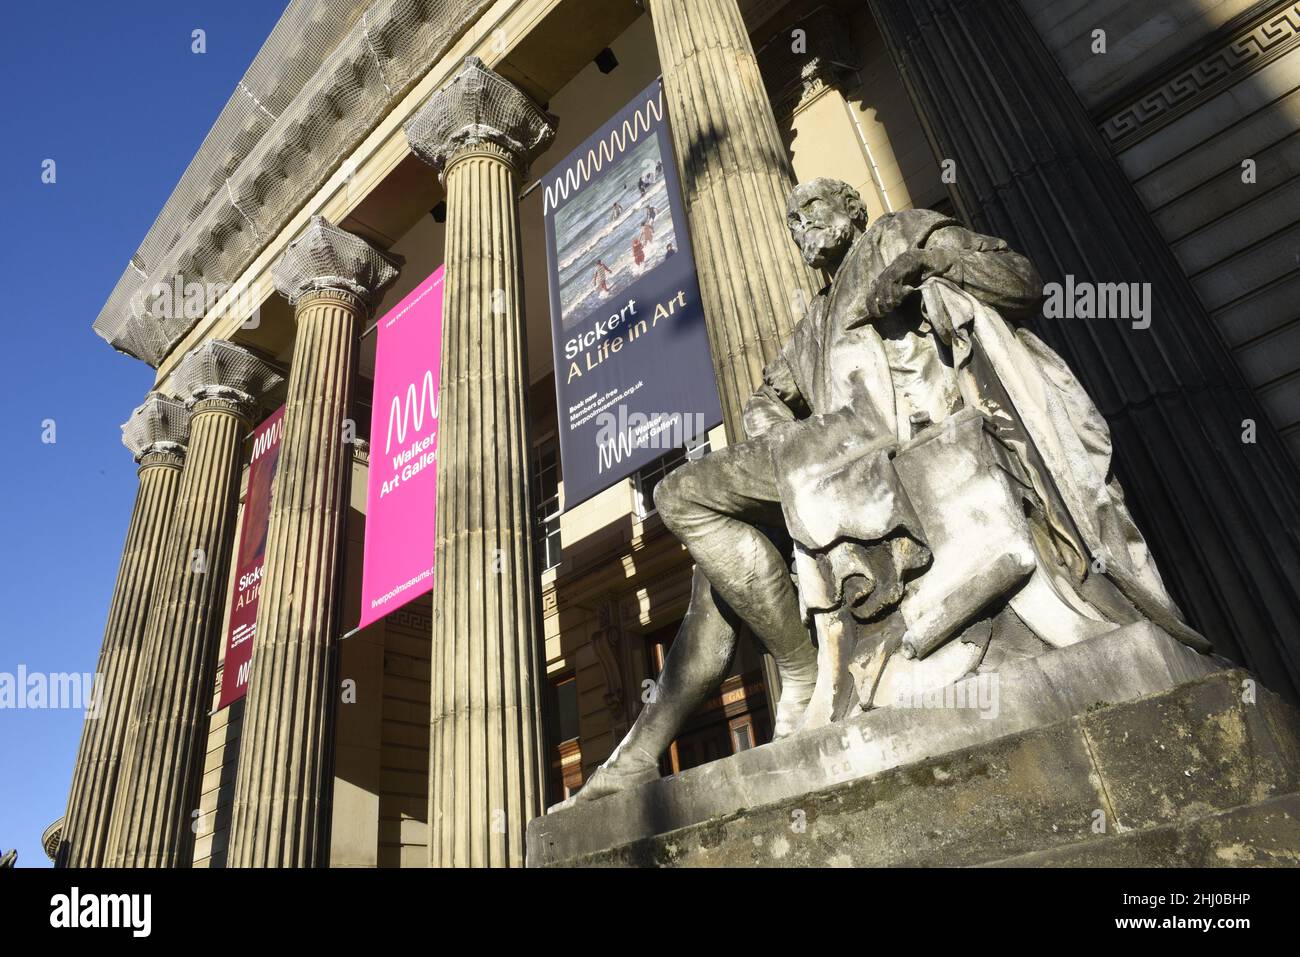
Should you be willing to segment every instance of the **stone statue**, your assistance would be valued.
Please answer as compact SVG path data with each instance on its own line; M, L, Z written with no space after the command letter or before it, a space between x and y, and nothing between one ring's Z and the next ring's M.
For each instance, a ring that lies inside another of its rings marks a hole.
M933 210L909 210L884 215L871 224L859 194L842 182L819 178L796 188L788 202L788 227L807 264L832 275L763 377L744 414L746 439L679 467L656 487L655 503L666 525L687 547L696 563L691 602L656 689L625 738L577 796L587 801L658 778L658 760L689 717L730 670L739 623L745 623L776 662L781 688L773 725L777 738L874 708L1145 619L1201 652L1210 645L1187 625L1163 585L1111 472L1107 424L1064 362L1031 332L1014 324L1038 310L1043 286L1031 263L1001 240L977 234Z

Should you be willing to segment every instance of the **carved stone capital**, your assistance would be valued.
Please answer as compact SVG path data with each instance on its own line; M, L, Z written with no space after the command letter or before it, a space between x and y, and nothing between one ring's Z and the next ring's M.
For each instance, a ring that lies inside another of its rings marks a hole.
M270 364L249 350L224 340L208 340L197 346L184 356L175 370L174 377L192 412L202 403L216 401L227 403L230 412L246 417L251 416L260 398L280 384L284 379Z
M152 448L139 458L137 474L141 474L145 469L163 467L179 470L184 466L187 450L185 446L166 445Z
M150 392L141 405L134 409L129 419L121 425L123 443L131 452L137 462L141 462L147 454L160 453L183 456L188 443L191 414L184 403L158 392Z
M295 306L310 294L324 290L342 291L355 295L369 308L396 278L403 260L380 251L363 239L332 224L322 216L315 215L301 234L289 244L284 254L271 271L277 290Z
M42 847L48 858L53 862L57 862L57 857L65 825L65 818L61 817L46 828L42 835Z
M792 29L782 31L756 51L757 61L775 113L780 116L788 116L806 106L830 88L838 86L852 68L845 65L854 58L848 39L850 33L842 18L829 8L820 7L796 23Z
M460 73L432 96L404 127L408 141L414 153L444 175L456 159L488 144L498 147L522 178L532 160L547 148L554 138L558 120L542 109L516 86L485 66L481 58L470 56Z
M305 292L295 303L296 310L300 312L310 306L315 305L327 305L331 303L344 306L359 313L366 314L371 310L371 301L348 290L333 288L321 288Z
M196 416L205 412L222 412L247 420L251 423L256 416L257 403L256 398L248 394L242 394L235 390L214 387L205 390L205 394L195 397L190 404L191 413Z

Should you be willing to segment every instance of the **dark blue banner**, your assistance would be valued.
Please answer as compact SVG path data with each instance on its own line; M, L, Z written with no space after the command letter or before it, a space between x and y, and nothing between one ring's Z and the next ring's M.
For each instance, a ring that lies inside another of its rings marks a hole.
M566 509L573 507L675 449L700 437L722 421L686 218L665 115L661 83L656 81L543 179L556 384Z

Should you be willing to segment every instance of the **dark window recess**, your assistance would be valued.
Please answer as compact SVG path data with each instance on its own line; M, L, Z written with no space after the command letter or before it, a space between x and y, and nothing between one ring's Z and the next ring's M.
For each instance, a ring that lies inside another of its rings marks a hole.
M571 740L579 736L579 717L576 678L570 677L556 684L555 691L556 723L560 742Z
M547 700L547 725L549 764L547 787L547 806L566 800L582 787L582 756L579 738L579 722L577 684L573 673L549 680Z
M539 570L544 571L558 565L562 556L560 518L562 512L559 487L561 479L560 460L556 441L552 438L539 443L535 449L532 493L535 513L534 534L534 546Z
M373 399L374 383L372 379L359 376L355 390L355 396L353 404L353 418L355 423L356 437L369 442L371 438L371 424L373 409Z

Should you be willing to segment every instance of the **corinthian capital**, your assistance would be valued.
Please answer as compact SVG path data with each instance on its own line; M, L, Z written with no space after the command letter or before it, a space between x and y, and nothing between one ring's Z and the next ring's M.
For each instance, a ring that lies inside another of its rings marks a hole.
M301 235L292 241L271 271L277 290L293 304L312 293L325 290L344 291L356 296L369 308L378 298L380 293L397 278L402 259L383 253L361 238L337 227L321 216L314 215Z
M547 148L554 138L557 119L543 110L513 84L485 66L479 57L468 57L460 74L432 96L404 127L411 148L420 158L443 173L457 153L487 144L498 146L522 177L533 159Z
M183 402L171 398L159 392L150 392L144 402L133 411L129 419L121 426L123 443L131 452L137 462L141 461L146 455L157 452L171 453L179 456L184 455L189 436L191 414Z
M283 378L270 364L245 348L223 340L207 340L188 352L177 365L174 376L179 388L188 399L191 408L200 401L214 399L234 403L237 414L251 415L259 399L282 382Z
M757 51L757 61L774 110L780 116L785 116L805 106L831 88L840 84L846 73L856 68L845 65L853 62L855 57L850 39L851 33L841 16L827 7L819 7L794 24L804 36L805 48L797 50L790 44L790 37L783 31Z

